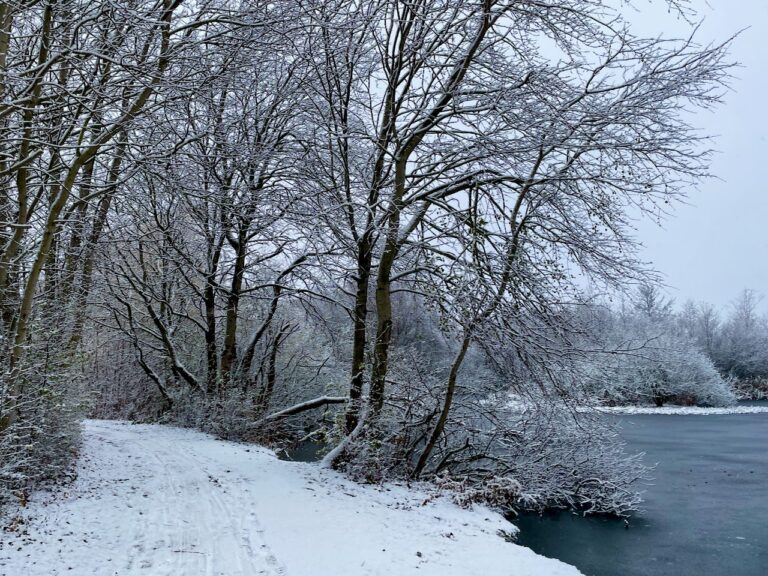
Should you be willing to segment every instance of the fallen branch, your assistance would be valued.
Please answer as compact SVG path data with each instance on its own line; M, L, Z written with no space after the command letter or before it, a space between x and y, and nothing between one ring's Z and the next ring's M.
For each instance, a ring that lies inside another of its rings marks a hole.
M303 402L266 416L258 421L256 425L263 423L281 419L290 416L325 405L336 404L342 404L348 402L348 397L341 397L324 396Z

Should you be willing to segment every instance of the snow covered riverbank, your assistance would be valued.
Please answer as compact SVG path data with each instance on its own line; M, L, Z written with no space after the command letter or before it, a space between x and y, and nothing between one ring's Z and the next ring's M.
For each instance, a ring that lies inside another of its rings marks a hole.
M87 420L77 481L64 492L42 501L38 496L24 512L28 522L13 531L0 533L0 576L54 576L62 574L112 576L242 576L265 575L304 576L428 575L441 576L578 576L577 569L537 555L527 548L508 543L496 533L511 528L501 516L486 509L464 510L443 499L425 504L426 494L400 487L381 488L354 484L341 476L312 465L279 461L268 449L219 441L199 432L168 427Z
M669 406L659 407L645 406L641 407L637 406L619 406L617 407L604 407L596 408L595 411L617 414L627 414L631 415L644 414L673 415L715 415L768 413L768 406L737 406L717 408L709 408L685 406Z
M709 408L692 406L669 405L661 407L651 406L577 406L573 408L576 412L587 413L602 413L622 415L712 415L747 414L768 414L768 404L756 406L752 405L737 405L726 407L713 407ZM522 400L514 399L507 404L513 412L525 412L536 407Z

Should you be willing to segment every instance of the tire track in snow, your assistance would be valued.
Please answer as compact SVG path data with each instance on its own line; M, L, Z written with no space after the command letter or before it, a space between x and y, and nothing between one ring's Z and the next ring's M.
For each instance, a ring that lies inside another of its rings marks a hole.
M156 435L151 442L140 442L142 451L154 464L154 477L163 478L160 502L149 522L166 528L161 534L166 537L152 543L141 541L141 567L151 569L153 576L175 576L179 574L202 574L216 576L233 574L279 576L285 573L274 555L260 536L264 533L254 510L241 490L234 490L215 461L203 458L190 449L194 445ZM158 550L167 552L154 559L151 552Z
M227 473L221 463L197 453L200 437L186 436L184 430L155 428L150 436L143 427L114 422L88 422L76 483L67 491L72 494L53 502L45 508L45 517L39 518L40 536L30 546L23 576L97 575L104 576L285 576L285 571L263 539L263 528L250 501L245 477ZM46 565L33 550L40 546L46 549ZM0 553L0 575L6 574ZM17 571L6 576L19 576Z
M248 483L247 479L235 473L213 459L191 452L182 446L180 450L187 458L206 474L211 482L219 487L221 492L228 493L228 498L219 497L218 491L214 490L209 493L215 503L224 513L224 517L229 519L231 531L240 534L240 540L243 547L248 551L251 558L257 558L262 561L262 565L255 574L270 576L284 576L286 572L264 539L264 530L259 520L251 500L251 495L242 486ZM232 510L231 502L238 502L238 510Z

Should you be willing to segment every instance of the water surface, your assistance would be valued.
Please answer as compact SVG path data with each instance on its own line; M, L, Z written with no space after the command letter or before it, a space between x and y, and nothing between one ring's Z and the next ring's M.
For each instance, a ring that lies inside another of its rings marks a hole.
M575 565L588 576L768 576L768 413L711 416L637 415L618 417L630 451L646 453L646 463L658 463L651 485L646 486L644 511L630 519L629 528L621 521L598 518L584 518L568 513L523 516L515 522L521 529L519 543L532 548L539 553Z

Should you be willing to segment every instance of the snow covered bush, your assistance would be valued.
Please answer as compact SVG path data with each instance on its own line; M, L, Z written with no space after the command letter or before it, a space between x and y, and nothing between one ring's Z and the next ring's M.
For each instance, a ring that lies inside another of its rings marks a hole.
M89 396L84 390L81 377L71 358L66 363L41 342L32 342L39 354L31 357L19 370L19 393L10 404L6 374L0 377L0 422L11 422L0 430L0 510L9 503L24 503L23 495L42 482L55 481L68 477L71 472L71 466L78 450L80 438L80 420L88 411ZM13 406L12 413L8 411L8 406Z
M751 377L753 378L746 378L734 379L733 386L736 395L739 400L768 400L768 378Z
M454 501L460 505L466 507L479 503L501 508L507 508L514 505L521 499L522 487L518 481L509 477L498 477L489 479L479 486L475 484L468 482L466 478L456 479L449 477L438 477L433 481L437 487L450 493Z
M637 482L648 478L649 470L642 462L642 456L625 453L624 444L617 432L604 418L589 414L575 414L571 405L553 403L530 403L523 412L509 416L515 423L519 435L502 441L508 472L520 482L522 489L518 504L518 508L538 511L554 507L570 508L586 514L607 514L623 516L637 509L641 501Z
M587 390L596 401L611 405L638 404L654 404L658 406L668 403L703 406L729 406L737 400L730 382L721 376L712 362L690 338L674 332L669 325L648 322L635 318L625 318L603 335L607 341L603 352L591 355L582 362L585 385Z

